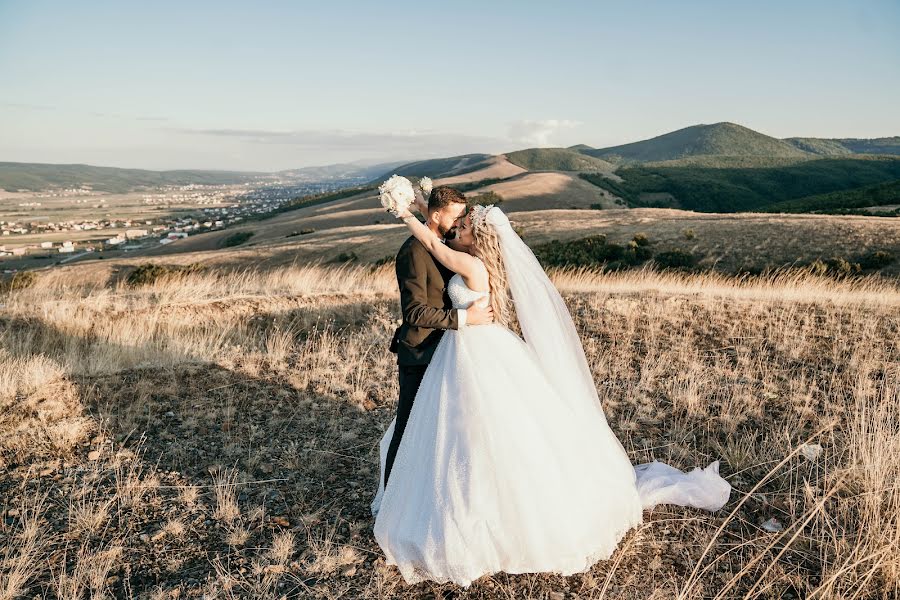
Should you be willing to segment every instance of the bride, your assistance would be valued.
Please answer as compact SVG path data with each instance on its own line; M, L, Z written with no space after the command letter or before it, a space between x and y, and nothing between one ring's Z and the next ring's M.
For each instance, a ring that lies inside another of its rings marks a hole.
M430 580L468 586L482 575L494 573L554 572L565 575L586 571L598 560L609 558L626 532L642 522L642 510L666 502L718 511L728 500L731 485L718 475L718 462L686 474L657 461L634 467L606 421L580 341L565 304L528 247L523 243L500 208L477 206L460 220L452 249L407 210L399 216L439 262L456 273L447 284L454 308L491 304L495 323L444 332L419 388L385 489L382 476L394 421L381 440L379 489L372 503L375 536L389 563L397 566L407 584ZM516 315L524 340L508 327Z

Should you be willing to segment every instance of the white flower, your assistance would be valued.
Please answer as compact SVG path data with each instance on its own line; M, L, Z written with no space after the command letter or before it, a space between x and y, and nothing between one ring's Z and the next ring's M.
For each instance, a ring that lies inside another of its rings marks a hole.
M382 206L387 210L397 216L405 210L408 210L414 199L414 190L412 184L407 178L395 174L386 181L379 187L380 199Z
M431 179L427 177L422 177L419 182L419 186L423 193L426 199L429 197L431 192L433 188L433 183Z

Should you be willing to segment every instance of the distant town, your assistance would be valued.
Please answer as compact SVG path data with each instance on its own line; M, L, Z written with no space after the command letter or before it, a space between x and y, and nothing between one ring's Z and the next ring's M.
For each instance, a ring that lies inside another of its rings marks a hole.
M141 193L140 200L125 208L110 204L107 195L97 193L86 187L47 191L5 210L15 209L18 213L15 217L0 217L0 261L11 263L16 259L50 259L58 257L54 262L60 264L104 252L131 252L174 243L188 236L225 228L250 218L258 218L274 211L286 202L299 197L333 191L363 183L358 177L319 182L288 180L263 184L217 185L192 184L164 187ZM60 202L93 213L142 213L141 217L131 218L108 216L73 217L53 220L51 211L42 200L50 200L58 211ZM4 272L15 272L14 264L7 264ZM165 216L151 215L157 211L165 211Z

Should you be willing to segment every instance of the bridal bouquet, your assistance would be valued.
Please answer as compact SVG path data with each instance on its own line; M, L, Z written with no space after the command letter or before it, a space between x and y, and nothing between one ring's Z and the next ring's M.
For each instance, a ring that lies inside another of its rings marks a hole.
M388 211L396 216L409 209L410 205L414 202L415 194L412 184L407 178L395 174L387 180L379 187L380 199L382 206Z
M430 195L433 188L433 184L432 180L428 177L422 177L419 181L419 186L426 200L427 200Z

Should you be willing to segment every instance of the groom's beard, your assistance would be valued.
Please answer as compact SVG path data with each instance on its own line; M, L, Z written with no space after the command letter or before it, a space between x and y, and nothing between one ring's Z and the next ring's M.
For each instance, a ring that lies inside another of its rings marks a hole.
M455 226L441 233L444 237L445 241L454 240L456 237L457 229Z

